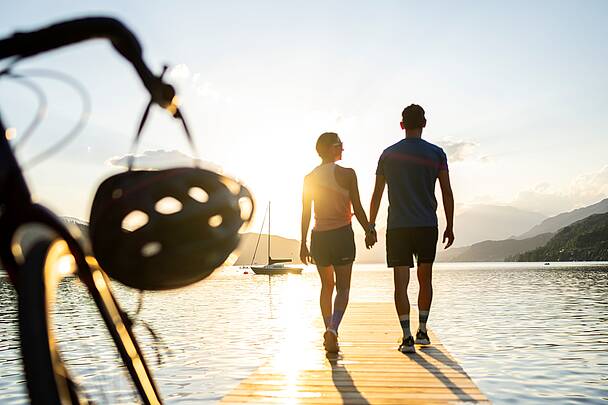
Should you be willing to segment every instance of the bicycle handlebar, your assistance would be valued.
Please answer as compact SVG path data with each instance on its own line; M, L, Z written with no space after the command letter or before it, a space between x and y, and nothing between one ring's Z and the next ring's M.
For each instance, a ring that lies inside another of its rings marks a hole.
M168 108L174 103L175 91L171 85L162 82L161 78L154 75L142 59L142 48L136 37L126 26L116 19L108 17L87 17L59 23L32 32L17 32L10 37L0 40L0 60L11 57L24 58L64 46L90 39L99 38L105 38L110 40L114 48L126 59L132 64L150 95L153 102L164 108Z

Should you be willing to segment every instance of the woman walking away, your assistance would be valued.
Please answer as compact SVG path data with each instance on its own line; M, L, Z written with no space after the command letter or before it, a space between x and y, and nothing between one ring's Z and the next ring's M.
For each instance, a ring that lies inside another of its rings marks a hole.
M343 145L337 133L327 132L319 136L316 145L316 150L322 160L321 164L305 176L302 201L303 205L301 229L302 233L300 255L302 262L306 264L310 261L316 264L321 280L320 307L326 329L324 336L324 346L327 352L334 353L339 352L338 339L338 329L348 303L352 268L355 257L355 247L353 231L351 225L351 204L357 219L365 230L367 248L371 247L376 241L375 231L368 221L360 201L356 175L353 169L339 166L335 162L342 159ZM315 225L311 233L310 253L307 246L307 238L311 215L311 207L314 200ZM335 285L336 293L332 311L332 298Z

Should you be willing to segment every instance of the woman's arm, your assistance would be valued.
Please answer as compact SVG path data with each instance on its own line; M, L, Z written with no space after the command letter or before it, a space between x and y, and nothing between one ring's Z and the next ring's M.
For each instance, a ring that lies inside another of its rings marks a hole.
M351 178L349 190L351 200L353 207L354 214L358 221L364 229L366 236L366 247L369 248L377 241L375 228L370 223L367 219L367 217L361 203L360 198L358 187L358 183L355 171L351 169Z

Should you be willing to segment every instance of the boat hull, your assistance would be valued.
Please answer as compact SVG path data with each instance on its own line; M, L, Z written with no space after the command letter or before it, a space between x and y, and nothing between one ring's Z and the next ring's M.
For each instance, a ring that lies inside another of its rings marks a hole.
M294 267L272 268L265 266L251 266L252 271L256 274L263 275L269 275L292 274L301 274L304 268Z

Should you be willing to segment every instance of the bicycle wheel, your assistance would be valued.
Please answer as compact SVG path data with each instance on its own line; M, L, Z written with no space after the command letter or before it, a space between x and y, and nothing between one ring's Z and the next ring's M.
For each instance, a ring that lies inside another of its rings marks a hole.
M25 257L24 263L17 276L19 323L21 350L28 391L32 404L54 404L87 403L87 400L78 394L76 386L71 379L56 348L49 317L49 303L54 294L50 289L55 287L46 265L48 251L52 243L52 240L42 240L34 243Z
M32 244L19 271L17 287L18 293L19 325L23 362L28 390L33 404L88 404L92 380L98 385L103 378L104 372L83 374L83 352L87 352L89 359L86 364L97 363L106 364L109 355L114 366L110 367L112 378L121 373L120 363L116 357L117 350L128 373L127 377L128 393L138 392L141 402L145 404L161 404L158 392L131 328L129 319L120 308L109 287L109 281L93 259L87 256L85 264L80 264L77 275L84 284L78 282L80 293L78 297L66 295L65 284L59 289L59 282L67 273L64 258L71 259L67 245L64 241L41 240ZM65 318L65 314L57 319L58 325L53 324L54 315L58 315L56 309L65 303L55 299L58 288L62 300L71 300L71 306L78 309L81 318L83 310L88 320L85 325ZM78 335L77 329L84 327L93 331L97 338L89 351L82 349L83 341ZM107 402L125 402L125 400L109 400L104 391L116 393L116 387L92 388L103 395ZM60 353L59 346L66 353L80 352L75 364L68 356L67 367ZM99 314L104 322L109 334L101 333ZM105 358L103 362L95 351L103 351ZM78 379L71 378L67 368L73 372ZM59 330L61 326L69 332Z

